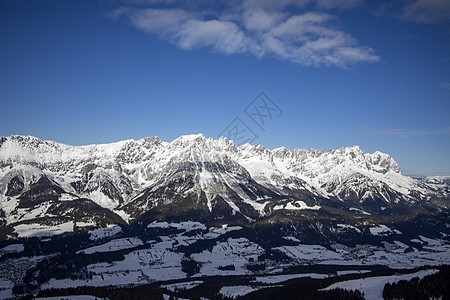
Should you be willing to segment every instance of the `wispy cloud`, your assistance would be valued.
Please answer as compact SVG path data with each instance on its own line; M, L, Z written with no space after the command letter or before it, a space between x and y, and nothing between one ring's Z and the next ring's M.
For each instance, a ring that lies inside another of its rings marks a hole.
M450 20L450 1L446 0L417 0L404 7L403 11L401 16L403 20L418 23L435 23Z
M440 85L444 88L450 90L450 83L441 83Z
M317 4L320 8L329 9L336 9L343 10L352 9L361 5L362 5L363 1L364 0L317 0Z
M401 1L391 0L391 1L382 3L375 11L375 15L379 17L388 15L396 17L406 22L419 23L425 24L440 23L450 21L450 1L446 0L409 0Z
M142 6L127 6L119 8L112 12L111 16L118 18L125 15L135 27L149 34L156 35L182 49L191 50L207 48L219 53L226 54L247 53L259 58L272 57L306 66L332 66L345 67L364 62L379 62L380 58L371 47L359 45L356 39L338 27L338 18L325 10L335 9L351 9L361 4L363 0L283 0L279 1L257 0L250 0L221 2L219 9L216 5L210 5L206 1L201 4L190 5L173 0L163 8L158 0L127 0ZM309 12L305 8L308 4L320 8ZM300 11L294 14L290 11ZM293 7L297 9L287 9Z
M387 136L406 137L422 136L427 135L450 135L450 127L445 127L440 129L426 130L415 130L411 131L403 129L386 129L372 130L370 133L373 135L385 135Z

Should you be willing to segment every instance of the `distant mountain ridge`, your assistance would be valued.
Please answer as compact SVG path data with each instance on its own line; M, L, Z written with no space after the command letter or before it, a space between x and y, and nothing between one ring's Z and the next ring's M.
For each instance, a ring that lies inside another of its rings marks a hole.
M381 152L365 153L357 146L332 150L302 149L289 150L283 147L271 150L259 145L246 144L238 147L231 141L223 137L215 140L199 134L182 136L171 142L166 142L157 137L129 140L108 144L80 146L71 146L28 136L14 135L0 138L0 215L4 226L11 226L7 234L11 234L15 225L36 222L74 222L80 224L94 225L129 222L143 218L164 219L171 218L188 219L227 220L232 219L241 222L256 222L260 220L286 220L286 215L308 217L308 214L319 214L339 210L343 216L356 213L377 216L390 216L399 211L406 212L421 210L433 213L448 209L449 189L448 180L435 177L421 180L403 176L398 165L392 157Z

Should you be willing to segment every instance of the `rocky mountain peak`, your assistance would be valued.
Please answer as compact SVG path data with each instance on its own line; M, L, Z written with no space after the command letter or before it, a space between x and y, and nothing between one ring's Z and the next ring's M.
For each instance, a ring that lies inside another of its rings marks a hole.
M18 219L16 207L20 205L23 193L28 193L27 200L34 193L42 194L40 203L29 201L27 205L44 205L47 192L52 204L59 199L88 199L100 206L132 219L158 207L174 205L173 212L184 206L216 214L241 215L251 219L275 212L274 207L289 207L287 201L304 201L306 206L320 205L322 201L337 201L379 213L382 207L396 203L409 203L426 199L440 199L448 194L440 187L432 187L426 182L403 176L398 165L392 157L381 152L365 153L357 146L341 148L334 150L310 149L289 149L282 147L270 150L261 145L244 144L238 147L231 141L225 138L213 139L200 134L182 136L170 142L164 142L158 136L112 143L81 146L72 146L31 137L13 136L1 138L0 157L0 200L4 204L6 219ZM33 185L44 175L48 180L39 185Z

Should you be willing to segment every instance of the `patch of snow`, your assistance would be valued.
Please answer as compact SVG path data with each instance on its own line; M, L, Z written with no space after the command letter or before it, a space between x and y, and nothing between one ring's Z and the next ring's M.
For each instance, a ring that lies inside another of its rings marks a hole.
M405 249L409 248L409 246L399 241L394 241L395 244L399 247L403 249Z
M351 207L350 209L349 207L349 211L353 211L357 213L367 215L371 215L370 213L358 208Z
M148 224L147 228L170 228L170 227L182 230L185 230L186 232L196 230L206 230L206 226L200 222L188 221L177 223L169 223L164 221L162 222L157 222L155 221L149 224Z
M441 246L442 244L442 242L440 240L428 238L424 236L419 235L420 239L426 243L430 246Z
M222 225L223 226L219 228L217 227L210 227L208 233L203 236L208 239L212 239L216 238L221 235L222 235L231 231L242 230L242 227L240 226L229 226L226 224Z
M125 222L129 223L130 217L130 215L122 210L113 210L113 212L120 216Z
M308 206L305 202L298 200L296 201L290 202L285 205L278 205L274 206L273 210L279 210L283 209L288 210L302 210L307 209L314 210L318 210L322 207L317 205L312 206Z
M237 298L235 297L243 296L259 289L260 288L248 286L224 286L220 289L219 293L224 296L232 298Z
M56 235L68 232L72 232L74 225L73 220L68 222L51 226L44 225L38 224L21 224L14 226L15 231L19 237L40 237Z
M199 274L193 276L200 276L205 275L209 276L220 275L242 275L252 273L244 267L251 261L257 261L258 256L264 253L264 249L257 244L245 238L230 238L224 242L217 242L211 251L205 250L200 253L195 253L190 256L202 265ZM233 265L236 270L220 270L219 267L230 266L228 265Z
M352 229L358 232L359 233L361 233L361 230L358 228L354 226L347 224L337 224L338 227L343 228L347 228Z
M335 283L323 290L331 290L336 288L340 288L348 290L354 290L356 289L365 294L364 295L365 299L370 300L378 300L383 299L382 295L385 284L397 282L401 280L409 280L415 277L423 278L428 275L434 274L438 272L438 270L434 269L420 271L412 274L397 275L389 276L380 276L346 281Z
M206 186L211 183L215 181L215 176L211 173L207 171L205 167L202 167L202 171L199 174L199 183L202 187Z
M236 212L240 212L240 210L238 206L228 197L226 197L224 196L223 198L226 203L231 207L233 211L232 212L232 213L234 216Z
M22 252L24 249L24 245L22 244L12 244L0 249L1 254L2 253L15 253Z
M147 225L147 228L167 228L171 227L168 222L165 221L161 222L160 222L155 221Z
M284 252L288 256L293 259L302 261L325 260L335 259L339 260L343 258L341 255L333 251L329 250L322 246L318 245L310 245L302 244L297 246L284 246L273 248Z
M292 236L287 236L283 237L284 239L296 242L297 242L301 243L299 242L301 241L296 238Z
M97 190L90 192L86 197L92 200L99 205L105 208L112 210L116 207L117 207L119 203L117 201L110 198L102 192L98 190Z
M41 285L41 289L62 288L66 288L82 286L100 286L117 285L121 285L141 283L148 283L151 282L142 277L143 273L139 270L140 271L125 271L120 272L114 272L102 274L93 275L92 279L86 280L59 279L52 278L48 282Z
M337 271L337 275L339 276L353 274L360 274L369 273L372 271L368 270L340 270L342 271Z
M418 239L411 239L411 242L417 243L422 245L426 243L425 242Z
M76 224L74 224L78 227L85 227L92 226L96 226L96 223L92 222L76 222Z
M309 273L306 273L302 274L292 274L278 275L264 276L256 277L254 281L252 282L258 283L262 283L271 284L280 283L289 280L299 278L305 278L309 277L315 279L321 279L329 277L327 274Z
M380 225L373 227L369 228L370 232L372 235L385 236L395 233L396 234L402 234L401 232L395 229L392 229L386 226L387 225L380 224Z
M14 286L14 282L13 282L10 280L4 278L0 278L0 299L14 299L12 292L12 290Z
M197 281L199 280L195 281L192 281L176 283L163 285L159 286L162 288L165 288L173 292L186 290L191 289L203 283L203 281Z
M127 238L115 239L101 245L91 247L77 252L78 253L90 254L98 252L108 252L117 251L130 248L133 248L144 244L143 241L135 237L131 238Z
M262 215L264 214L264 210L267 203L268 202L261 203L244 197L243 202L250 205L257 211L258 211L260 215Z
M89 232L91 241L92 240L97 240L102 239L107 237L111 237L116 235L122 231L121 227L117 225L109 224L108 224L106 228L97 228L90 231Z

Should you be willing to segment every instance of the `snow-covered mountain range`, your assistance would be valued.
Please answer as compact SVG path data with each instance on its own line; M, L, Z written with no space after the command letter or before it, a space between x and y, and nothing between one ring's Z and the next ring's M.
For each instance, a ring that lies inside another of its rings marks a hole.
M199 134L182 136L171 142L166 142L156 137L122 141L109 144L81 146L71 146L28 136L14 135L0 138L0 215L4 226L11 226L9 234L20 225L39 222L61 224L68 221L75 222L77 226L127 222L144 218L181 218L219 220L231 218L250 222L293 213L307 214L340 210L343 215L358 214L392 216L398 211L407 212L419 209L438 212L448 208L449 188L447 181L436 178L421 180L403 176L398 165L392 157L381 152L365 153L357 146L332 150L300 149L290 150L283 147L271 150L259 145L246 144L238 147L227 138L211 139Z
M96 297L105 297L108 287L127 287L152 284L168 297L215 299L276 288L275 295L279 296L283 281L310 277L323 280L323 288L335 282L344 286L348 275L356 278L385 275L397 275L398 269L448 264L450 253L450 229L449 220L450 186L448 177L430 177L416 179L402 175L399 166L391 156L380 152L365 153L357 146L332 150L278 148L270 150L260 145L237 145L225 138L213 139L198 135L182 136L169 143L153 137L101 145L71 146L27 136L0 137L0 299L11 299L46 290L47 296L68 296L76 288L78 293L94 293ZM366 285L357 283L355 287L361 289Z

